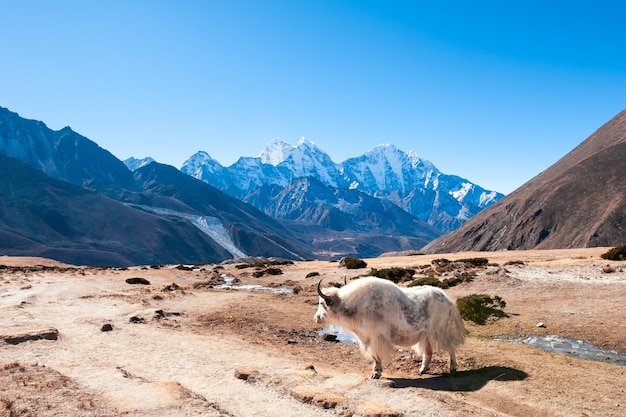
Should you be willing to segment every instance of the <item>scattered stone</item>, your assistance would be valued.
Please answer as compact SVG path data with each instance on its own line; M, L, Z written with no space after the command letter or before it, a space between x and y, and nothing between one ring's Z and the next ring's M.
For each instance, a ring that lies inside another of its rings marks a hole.
M129 319L129 321L132 323L144 323L145 321L145 319L140 317L134 316Z
M130 278L126 279L126 283L131 284L137 284L146 285L150 285L150 283L147 279L139 277L132 277L134 278Z
M346 397L332 393L325 389L312 386L297 386L291 390L291 396L303 403L315 405L327 409L332 409L347 401Z
M180 289L180 286L175 283L173 283L164 287L163 291L175 291Z
M57 329L51 327L47 328L36 329L21 331L11 332L7 332L0 334L0 339L4 340L7 343L14 345L28 341L32 341L44 339L49 340L57 340L59 333Z
M323 336L324 341L335 342L337 341L337 334L331 333L325 333Z
M309 370L316 371L316 370L313 364L311 363L305 363L303 369L305 370Z
M391 409L381 404L376 403L372 402L361 402L357 407L356 411L355 416L362 417L401 417L402 413Z
M237 368L235 371L235 378L246 381L252 381L256 377L259 375L259 371L255 368L249 367L243 367L241 368Z
M545 324L542 322L538 322L540 323L537 323L536 327L541 328L546 328Z
M297 344L297 341L292 339L288 339L290 340L287 340L287 344L293 345L291 344Z
M111 324L107 323L108 324L104 324L101 328L101 331L104 332L108 332L113 330L113 326Z
M170 316L181 316L181 313L179 312L165 312L165 311L161 309L155 311L155 315L154 318L157 319L166 318Z

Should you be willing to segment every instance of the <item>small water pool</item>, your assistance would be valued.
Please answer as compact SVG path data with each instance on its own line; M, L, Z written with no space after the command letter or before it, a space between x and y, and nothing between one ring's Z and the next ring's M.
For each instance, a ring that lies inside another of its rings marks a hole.
M254 284L242 285L233 285L233 281L235 280L235 277L226 275L222 275L226 283L213 287L216 288L226 288L238 290L255 291L265 291L278 294L289 294L293 293L293 289L289 288L275 287L277 288L266 287L259 285Z
M552 335L547 336L529 335L524 336L510 335L505 335L494 338L494 340L512 342L538 347L551 352L584 359L605 362L619 365L626 366L626 353L622 353L612 350L599 347L582 340L570 339Z
M358 344L359 342L358 338L352 334L337 326L328 326L319 331L319 334L323 336L323 335L331 333L337 336L336 339L337 341L350 344Z

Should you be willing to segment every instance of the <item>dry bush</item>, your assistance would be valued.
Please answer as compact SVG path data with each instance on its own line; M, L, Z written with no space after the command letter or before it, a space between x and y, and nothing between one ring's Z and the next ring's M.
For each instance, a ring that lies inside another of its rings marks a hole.
M464 320L471 321L477 324L482 325L486 324L487 320L491 318L496 318L509 317L502 309L506 306L506 302L501 297L497 296L492 297L485 294L473 294L457 299L457 306L461 315Z

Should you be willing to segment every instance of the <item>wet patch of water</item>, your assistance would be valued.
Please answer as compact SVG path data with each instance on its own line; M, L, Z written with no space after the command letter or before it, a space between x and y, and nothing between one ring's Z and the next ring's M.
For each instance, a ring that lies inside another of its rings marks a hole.
M332 334L336 335L336 341L351 344L358 344L359 342L358 338L352 334L337 326L328 326L324 328L318 333L322 336L326 334Z
M256 291L265 291L278 294L289 294L293 293L293 289L289 288L275 287L277 288L266 287L259 285L254 284L242 285L234 285L233 282L235 279L235 277L226 275L222 275L226 283L218 285L213 288L223 289L225 288L237 290Z
M538 347L547 351L573 357L609 363L626 366L626 353L622 353L612 350L599 347L582 340L570 339L551 335L547 336L529 335L524 336L510 335L504 335L494 338L494 340L512 342Z

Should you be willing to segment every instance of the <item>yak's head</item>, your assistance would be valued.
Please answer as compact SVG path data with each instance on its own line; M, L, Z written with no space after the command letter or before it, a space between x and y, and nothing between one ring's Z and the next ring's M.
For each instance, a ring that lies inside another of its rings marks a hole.
M339 288L333 287L326 289L326 293L322 292L321 288L321 284L322 280L319 280L317 287L317 291L319 295L319 299L318 308L315 314L314 319L316 323L321 323L329 321L337 310L337 308L340 302L340 298L338 295Z

